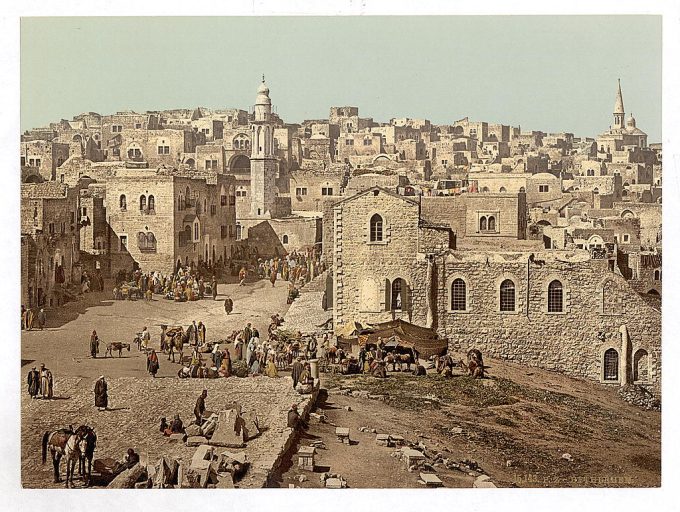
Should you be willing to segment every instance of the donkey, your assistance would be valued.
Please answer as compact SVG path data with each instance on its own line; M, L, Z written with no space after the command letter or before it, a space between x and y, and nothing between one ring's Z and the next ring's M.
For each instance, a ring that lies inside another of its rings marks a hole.
M122 355L122 352L125 348L129 353L130 349L130 343L115 342L111 342L106 345L105 359L109 355L113 356L112 352L117 351L119 355L119 359Z

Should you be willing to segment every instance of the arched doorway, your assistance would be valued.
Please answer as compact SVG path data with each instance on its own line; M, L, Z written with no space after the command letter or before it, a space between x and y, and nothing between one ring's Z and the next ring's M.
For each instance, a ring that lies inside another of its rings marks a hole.
M245 155L240 154L233 157L230 162L229 167L231 173L237 176L249 176L251 171L251 165L250 158Z

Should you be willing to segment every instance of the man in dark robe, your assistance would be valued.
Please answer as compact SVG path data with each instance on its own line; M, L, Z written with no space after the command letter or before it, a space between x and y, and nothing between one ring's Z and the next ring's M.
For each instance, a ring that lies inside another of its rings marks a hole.
M307 428L307 426L300 416L297 408L297 404L293 404L290 409L288 413L287 420L287 426L294 430L298 430L302 428Z
M217 281L214 275L213 277L210 284L211 284L211 291L213 299L214 300L216 300L217 296Z
M34 366L28 374L28 392L31 397L31 399L35 399L38 393L40 385L40 375Z
M103 375L96 381L94 390L95 396L95 405L100 411L105 410L108 406L108 386Z
M230 297L226 297L224 302L224 306L225 312L226 312L228 316L233 310L233 301Z
M155 378L157 372L159 368L159 362L158 357L154 349L152 349L147 358L147 371Z
M243 338L244 344L248 344L253 335L253 332L251 327L251 323L248 323L246 327L244 328L243 333Z
M292 366L292 370L291 374L293 381L293 389L295 389L297 385L304 370L304 366L301 361L301 357L298 357Z
M45 328L46 322L46 315L43 308L41 308L39 312L37 317L38 321L39 329L42 330Z
M90 349L91 357L96 359L99 348L99 339L95 330L94 329L91 336L90 345Z
M184 433L185 431L182 420L180 418L179 414L176 414L173 420L170 425L170 429L171 433Z
M196 402L194 412L196 419L196 425L201 425L202 420L202 416L205 411L205 399L207 396L207 390L204 389L202 393L198 398Z

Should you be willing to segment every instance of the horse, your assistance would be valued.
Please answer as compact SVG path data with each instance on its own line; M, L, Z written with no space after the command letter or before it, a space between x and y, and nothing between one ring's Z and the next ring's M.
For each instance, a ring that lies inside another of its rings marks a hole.
M114 350L118 351L119 359L122 355L122 351L126 348L129 353L130 349L130 343L114 342L110 342L112 343L108 343L106 347L105 358L107 357L107 354L113 357L112 352Z
M42 464L45 464L48 448L50 452L54 469L54 483L60 483L59 467L61 459L64 456L66 460L66 474L65 487L69 488L69 481L72 485L76 461L79 461L81 457L81 440L82 433L76 434L72 429L62 429L51 432L45 432L42 439Z
M403 371L403 365L406 364L406 371L411 371L411 364L416 363L412 354L396 354L395 357L396 361L399 365L401 371Z
M96 446L97 438L94 429L86 425L82 425L76 430L76 434L81 436L80 444L81 455L79 461L79 473L85 481L87 486L89 487L91 483L92 462Z

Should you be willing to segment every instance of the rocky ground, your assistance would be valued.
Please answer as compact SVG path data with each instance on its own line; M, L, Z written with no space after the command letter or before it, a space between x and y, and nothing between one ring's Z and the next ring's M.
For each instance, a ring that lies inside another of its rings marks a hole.
M406 373L393 373L385 380L362 376L324 376L321 383L329 390L327 399L319 403L318 412L327 415L328 423L311 422L306 438L301 439L299 445L309 444L317 438L322 439L327 449L318 450L319 470L342 474L350 487L419 487L419 472L408 472L405 464L393 457L394 449L376 445L376 433L397 434L424 450L433 469L447 487L471 487L479 475L487 475L497 487L652 487L660 485L660 412L643 409L624 402L615 390L541 370L490 360L489 379L475 380L459 375L447 380L434 373L418 379ZM277 475L280 486L321 487L319 478L291 465ZM349 427L356 444L346 446L335 441L335 426ZM472 471L466 462L475 462L480 471Z

